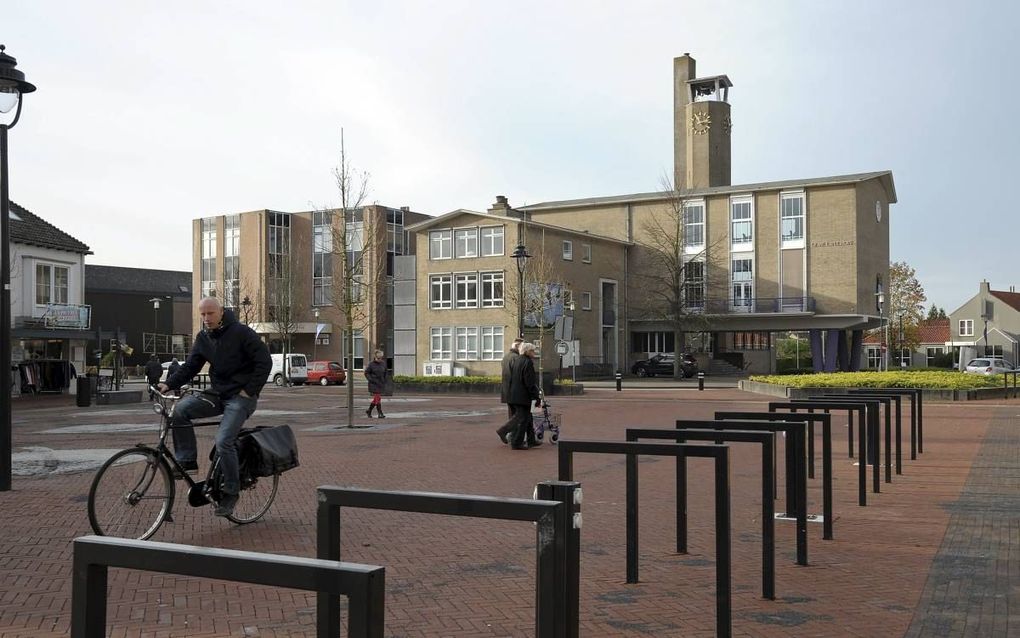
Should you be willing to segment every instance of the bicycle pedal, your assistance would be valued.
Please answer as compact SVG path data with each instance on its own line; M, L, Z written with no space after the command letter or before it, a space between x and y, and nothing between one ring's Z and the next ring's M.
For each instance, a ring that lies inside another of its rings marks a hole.
M175 522L172 513L167 513L163 520L170 523Z

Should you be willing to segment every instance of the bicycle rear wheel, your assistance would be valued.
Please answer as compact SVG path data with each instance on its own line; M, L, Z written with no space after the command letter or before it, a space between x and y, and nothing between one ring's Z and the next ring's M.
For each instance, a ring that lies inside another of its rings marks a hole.
M280 475L276 474L268 477L242 477L242 484L237 503L232 514L226 517L231 521L237 524L247 524L255 522L264 516L273 502L277 493Z
M107 460L93 479L88 496L88 511L91 528L98 535L123 537L144 540L152 536L158 529L171 510L174 497L174 486L169 469L155 449L139 447L120 451Z

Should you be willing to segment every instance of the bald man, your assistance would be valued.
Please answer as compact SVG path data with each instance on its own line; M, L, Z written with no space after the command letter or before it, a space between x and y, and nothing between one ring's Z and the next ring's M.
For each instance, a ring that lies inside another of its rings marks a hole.
M210 387L199 395L190 395L179 401L174 410L173 426L188 426L193 419L223 415L215 439L222 474L221 497L214 512L217 516L230 516L237 502L239 490L239 463L236 445L238 433L245 422L255 410L259 394L267 379L273 364L267 346L252 329L236 320L231 310L225 310L219 299L207 296L200 301L199 308L203 329L195 338L191 353L178 371L158 386L161 392L178 389L192 379L208 362ZM176 458L185 471L197 471L197 444L192 427L175 427L172 431Z

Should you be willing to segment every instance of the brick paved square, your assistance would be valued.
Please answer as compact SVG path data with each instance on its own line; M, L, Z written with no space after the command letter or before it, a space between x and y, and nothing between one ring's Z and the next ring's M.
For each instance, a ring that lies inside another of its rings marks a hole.
M732 445L733 629L736 636L1009 636L1009 610L1017 595L1017 483L1020 470L1014 427L1020 402L1003 403L925 404L925 453L869 499L868 507L857 506L857 471L846 455L845 424L833 419L835 540L823 542L821 525L810 524L809 567L796 567L793 522L777 522L777 601L760 598L760 449L752 444ZM267 389L252 424L289 423L298 435L302 467L284 475L279 496L265 520L242 528L213 517L208 508L193 509L179 496L173 515L154 540L306 556L314 556L315 486L326 484L530 498L536 482L556 478L556 447L512 452L492 435L506 413L495 397L400 396L387 400L384 428L352 431L339 429L344 388ZM154 439L156 420L146 404L90 407L14 404L15 490L0 494L0 636L58 636L70 633L70 540L89 533L85 501L94 468L115 449ZM582 636L714 636L713 504L709 461L690 461L690 554L674 554L674 463L662 457L640 458L641 583L625 585L624 466L622 457L582 455L575 459L575 477L584 488L580 609ZM344 514L343 559L386 566L386 636L528 636L533 632L536 532L531 524L351 509ZM301 592L124 570L111 570L108 615L111 636L313 636L315 597ZM676 418L710 418L715 410L761 410L768 398L731 389L648 389L596 389L581 397L554 397L554 409L563 415L563 437L622 441L625 427L669 427ZM809 484L809 511L821 512L820 472ZM209 451L211 431L200 432L200 455Z

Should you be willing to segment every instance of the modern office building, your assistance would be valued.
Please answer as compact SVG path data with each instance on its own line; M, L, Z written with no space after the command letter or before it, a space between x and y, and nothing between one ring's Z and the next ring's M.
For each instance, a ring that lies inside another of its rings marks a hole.
M355 369L364 366L364 353L377 347L389 353L392 342L392 281L394 257L413 252L413 245L406 242L404 227L427 217L408 209L370 205L349 211L347 215L331 210L292 212L261 210L194 219L193 275L194 305L192 325L195 332L199 329L198 300L206 296L216 296L242 320L264 337L273 352L300 352L312 358L346 361L350 340L345 340L346 312L339 290L345 281L345 265L350 263L355 301L351 306Z

